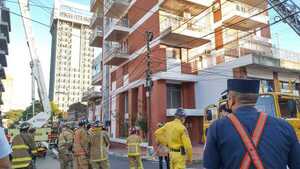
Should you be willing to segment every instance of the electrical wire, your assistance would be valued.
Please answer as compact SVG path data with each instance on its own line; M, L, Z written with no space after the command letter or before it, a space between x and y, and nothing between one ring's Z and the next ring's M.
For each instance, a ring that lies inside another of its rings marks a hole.
M295 12L297 13L294 13L288 16L274 22L265 26L266 27L272 26L286 19L287 18L292 16L298 13L300 13L300 12ZM232 76L226 75L219 74L221 75L219 76L222 76L228 79L228 78L232 78ZM198 70L201 72L211 73L215 73L217 72L212 72L205 70ZM113 95L112 96L111 98L117 97L116 96L120 93L117 93ZM241 38L239 39L242 39L254 33L249 33L248 35ZM248 79L254 79L256 78L252 78L248 77ZM263 29L262 27L261 29ZM144 71L143 73L145 73Z
M37 22L37 23L42 24L45 26L46 24L41 23ZM13 13L17 15L19 14ZM48 24L47 27L49 27ZM29 19L31 18L26 18ZM20 14L19 16L21 16ZM35 21L34 20L34 22L35 22ZM144 73L144 72L143 71L143 73Z

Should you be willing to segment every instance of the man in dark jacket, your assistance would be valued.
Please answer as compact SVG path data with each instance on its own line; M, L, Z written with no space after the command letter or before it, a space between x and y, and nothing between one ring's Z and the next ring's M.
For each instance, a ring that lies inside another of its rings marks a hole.
M253 80L230 79L227 83L228 89L228 108L234 113L214 122L210 127L208 131L207 141L204 153L204 167L207 169L241 169L239 168L248 169L260 168L263 169L286 169L287 165L291 169L300 169L300 160L299 156L300 152L300 146L294 130L285 120L275 118L267 116L263 113L257 111L254 107L258 96L259 88L259 81Z

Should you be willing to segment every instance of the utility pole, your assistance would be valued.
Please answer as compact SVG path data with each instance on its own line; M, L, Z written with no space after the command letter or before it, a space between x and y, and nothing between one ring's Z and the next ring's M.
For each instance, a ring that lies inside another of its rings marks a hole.
M151 131L152 133L151 126L151 92L153 83L152 80L151 62L151 52L150 43L153 39L153 32L150 32L146 31L147 50L146 54L147 58L147 62L146 79L146 88L147 106L147 119L148 137L148 144L151 145L152 145L151 138Z

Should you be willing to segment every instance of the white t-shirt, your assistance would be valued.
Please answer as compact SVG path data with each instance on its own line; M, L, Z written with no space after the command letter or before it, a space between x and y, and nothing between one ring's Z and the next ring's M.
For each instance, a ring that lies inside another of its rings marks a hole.
M9 155L12 151L10 146L8 142L3 128L0 127L0 148L1 146L0 151L0 159L1 159Z

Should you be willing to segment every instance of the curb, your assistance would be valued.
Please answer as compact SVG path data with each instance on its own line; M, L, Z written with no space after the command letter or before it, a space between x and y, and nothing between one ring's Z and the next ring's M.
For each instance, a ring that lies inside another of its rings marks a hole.
M109 155L110 155L123 158L128 158L127 154L124 154L112 152L110 150ZM156 158L153 159L152 156L142 156L142 160L149 161L157 162L159 160ZM203 162L203 160L197 159L198 160L193 160L193 164L202 164Z

